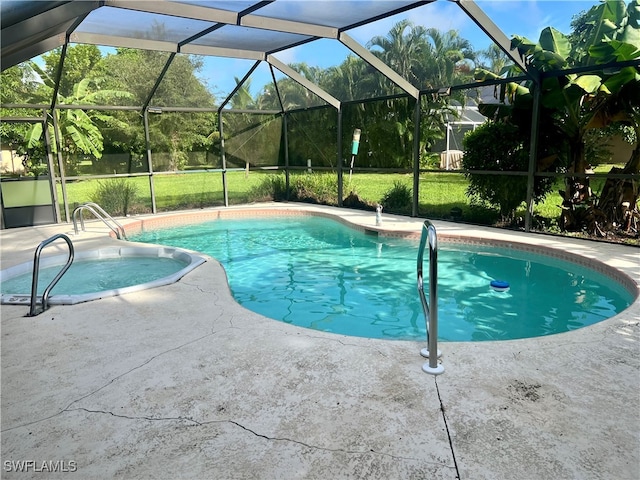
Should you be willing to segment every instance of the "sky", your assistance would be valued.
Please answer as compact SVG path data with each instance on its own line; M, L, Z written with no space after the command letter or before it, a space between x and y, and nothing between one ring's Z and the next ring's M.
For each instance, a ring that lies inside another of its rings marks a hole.
M550 25L567 35L570 31L570 24L573 16L598 4L598 0L476 0L476 3L503 32L510 39L514 34L537 40L542 29ZM385 19L345 32L364 46L376 35L386 35L394 24L406 17L416 25L422 25L428 28L435 27L442 31L457 30L462 37L470 41L476 50L486 49L492 42L475 24L456 3L445 1L437 1L405 13ZM326 68L340 64L351 52L337 41L323 39L301 46L274 55L286 64L304 62L312 66ZM205 81L218 98L224 98L235 86L234 77L242 78L253 65L254 61L244 60L212 58L205 60L205 65L199 76ZM251 77L251 93L255 96L271 78L268 67L263 63Z

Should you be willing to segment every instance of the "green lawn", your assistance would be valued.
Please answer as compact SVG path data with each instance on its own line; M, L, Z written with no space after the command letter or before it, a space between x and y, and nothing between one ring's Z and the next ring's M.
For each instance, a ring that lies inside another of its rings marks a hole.
M154 175L154 186L157 211L163 211L224 205L221 172L199 172L186 174ZM427 173L420 176L419 197L420 215L436 218L447 218L454 207L461 208L465 215L470 215L472 210L466 195L467 180L460 174L441 174ZM413 188L411 174L354 173L351 180L345 174L343 190L344 195L354 192L363 200L373 204L379 203L385 194L397 181ZM249 193L252 187L259 185L267 175L277 175L269 172L252 172L248 175L243 172L227 172L228 197L230 204L240 204L250 202ZM71 210L77 205L89 201L101 202L95 197L99 183L110 183L110 179L89 179L70 182L66 184L68 202ZM150 183L148 177L133 177L119 180L134 187L137 193L137 200L134 207L129 210L133 213L147 213L151 211ZM473 214L488 221L495 215L487 211L479 213L475 208ZM57 186L62 211L62 198L61 185ZM109 212L108 205L103 207Z
M200 172L185 174L154 175L153 180L157 211L163 211L224 205L224 200L222 184L222 176L220 172ZM227 172L227 181L229 202L235 204L249 202L248 193L251 187L259 183L264 174L260 172L253 172L247 177L244 172ZM89 179L70 182L66 184L67 196L71 211L78 204L93 201L100 201L96 196L96 191L100 183L109 183L112 179ZM122 179L135 188L138 200L132 209L132 213L151 213L151 190L149 178L145 176ZM58 184L58 194L60 205L63 212L62 191L61 185Z
M453 208L462 210L462 220L474 223L492 224L499 220L496 210L485 208L478 208L471 205L466 195L467 181L461 173L424 173L420 175L419 200L419 216L434 218L450 218ZM163 211L224 205L221 172L198 172L177 174L160 174L153 176L157 211ZM374 204L379 203L385 194L398 182L413 188L412 174L354 173L350 181L348 174L344 175L343 193L345 197L354 191L361 200ZM228 197L230 204L241 204L251 202L250 191L270 175L285 175L281 173L254 171L248 175L243 171L227 172ZM78 204L90 201L100 201L94 196L99 183L113 181L89 179L67 183L67 195L71 210ZM553 226L560 213L561 198L558 192L563 186L559 178L554 189L543 202L535 207L535 213L547 227ZM150 184L148 177L132 177L119 180L135 188L137 195L136 204L128 210L132 213L151 213ZM599 179L592 182L592 188L597 194L605 181ZM61 188L58 184L59 201L63 212ZM597 171L608 172L611 165L602 167ZM519 214L524 217L524 204ZM307 172L291 174L305 176ZM330 173L323 173L327 177L332 178Z

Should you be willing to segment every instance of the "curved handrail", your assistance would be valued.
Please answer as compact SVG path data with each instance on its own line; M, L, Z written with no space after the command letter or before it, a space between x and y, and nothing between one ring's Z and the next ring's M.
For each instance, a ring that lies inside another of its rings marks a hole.
M438 365L437 332L438 323L437 312L437 235L435 226L427 219L423 225L417 261L417 282L418 290L425 316L428 348L421 351L421 354L429 359L429 362L422 367L425 372L437 375L444 372L444 366ZM423 269L423 264L424 252L427 241L429 245L429 300L428 303L424 292Z
M81 205L80 205L74 209L72 216L75 234L78 234L77 218L79 213L83 210L87 210L109 227L112 232L114 232L117 238L126 240L126 234L123 226L118 222L101 207L97 204L93 202L87 202ZM82 230L85 231L84 221L83 216L79 214ZM115 226L111 225L111 221Z
M48 306L48 298L51 291L70 267L74 258L74 249L71 241L65 234L57 234L40 243L36 249L34 256L31 296L30 311L28 316L35 316L47 310ZM69 248L69 255L65 264L61 270L54 278L46 288L43 293L42 300L42 311L37 313L37 291L40 255L44 247L59 239L64 239Z

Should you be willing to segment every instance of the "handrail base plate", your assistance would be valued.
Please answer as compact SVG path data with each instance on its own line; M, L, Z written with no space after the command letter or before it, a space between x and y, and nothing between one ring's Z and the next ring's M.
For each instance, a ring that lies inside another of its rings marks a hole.
M429 358L430 357L428 348L424 348L420 350L420 355L425 358ZM442 354L441 350L439 349L437 349L437 358L441 358Z
M443 373L444 373L444 367L442 364L438 364L435 368L431 368L428 363L425 363L422 367L423 372L434 375L439 375Z

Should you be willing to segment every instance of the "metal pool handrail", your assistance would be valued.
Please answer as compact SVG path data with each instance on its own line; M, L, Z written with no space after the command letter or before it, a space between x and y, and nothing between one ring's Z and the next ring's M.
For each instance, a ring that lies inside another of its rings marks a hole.
M74 257L74 249L71 241L65 234L57 234L40 243L35 251L34 257L32 281L30 311L28 316L35 316L47 310L48 306L48 298L51 291L72 264ZM69 254L66 262L61 270L45 289L42 296L42 309L39 313L37 310L37 289L38 281L40 256L43 248L58 239L63 239L67 244L69 248Z
M442 364L438 364L438 360L440 353L437 348L437 328L438 324L437 311L437 235L435 226L429 220L425 220L423 226L417 260L417 285L420 298L425 316L428 348L421 350L421 355L429 359L428 363L425 363L422 368L426 373L437 375L444 372L444 368ZM428 303L424 292L423 271L423 264L424 252L427 241L429 245L429 300Z
M93 215L104 223L115 233L117 238L126 240L126 234L123 226L112 217L101 207L97 204L92 202L87 202L75 208L72 215L75 234L78 234L77 219L78 213L85 209L90 211ZM84 232L85 229L83 215L79 215L80 217L81 227ZM114 227L111 223L112 223L116 226Z

